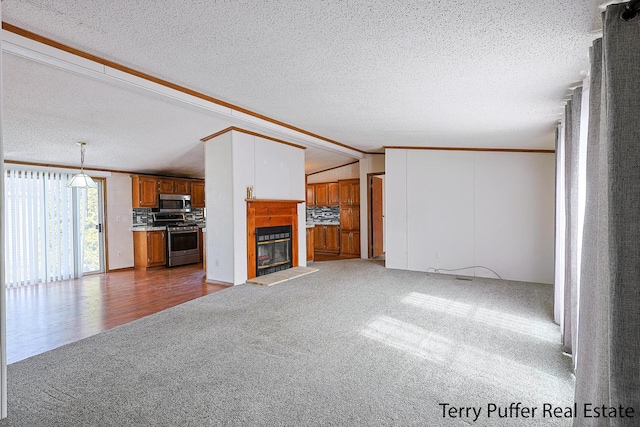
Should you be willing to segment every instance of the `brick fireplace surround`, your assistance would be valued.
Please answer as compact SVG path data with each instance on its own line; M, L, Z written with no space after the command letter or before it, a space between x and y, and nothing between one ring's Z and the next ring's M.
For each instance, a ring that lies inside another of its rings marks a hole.
M274 200L246 199L247 207L247 278L251 279L256 277L256 237L255 232L256 228L279 226L291 225L292 231L292 267L298 267L298 221L297 204L305 202L301 200Z

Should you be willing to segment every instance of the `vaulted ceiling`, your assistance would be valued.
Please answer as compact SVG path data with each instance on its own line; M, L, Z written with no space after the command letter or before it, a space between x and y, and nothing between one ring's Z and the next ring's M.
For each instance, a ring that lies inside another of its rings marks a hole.
M568 87L583 79L588 67L588 47L598 32L601 1L523 0L475 0L455 2L437 0L369 1L177 1L3 0L2 21L67 46L197 92L251 112L356 149L352 150L323 141L313 141L264 123L250 122L254 130L307 146L307 173L349 162L366 152L380 151L383 146L420 146L554 149L553 132L562 111ZM239 122L151 91L93 78L64 66L3 49L3 86L5 159L64 165L76 164L78 153L75 141L87 141L87 165L109 169L203 177L202 138Z

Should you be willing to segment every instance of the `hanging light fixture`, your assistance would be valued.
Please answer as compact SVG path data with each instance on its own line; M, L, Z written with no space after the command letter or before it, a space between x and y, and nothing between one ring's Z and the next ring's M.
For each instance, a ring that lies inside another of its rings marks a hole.
M66 187L85 187L96 188L97 185L90 176L86 175L83 168L85 148L86 142L76 142L81 148L81 172L75 175L67 182Z

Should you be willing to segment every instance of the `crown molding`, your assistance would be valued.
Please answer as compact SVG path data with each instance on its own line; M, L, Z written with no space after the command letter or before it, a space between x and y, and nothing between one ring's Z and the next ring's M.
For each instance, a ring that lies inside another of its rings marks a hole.
M484 152L497 152L520 153L555 153L555 150L533 149L519 149L497 148L486 148L464 147L436 147L414 146L384 146L385 150L388 149L422 150L447 151L461 151Z
M239 132L269 140L286 145L305 150L308 148L303 146L302 146L279 139L262 134L256 132L233 126L227 128L215 133L202 138L201 139L202 142L206 142L215 138L228 132L233 131Z

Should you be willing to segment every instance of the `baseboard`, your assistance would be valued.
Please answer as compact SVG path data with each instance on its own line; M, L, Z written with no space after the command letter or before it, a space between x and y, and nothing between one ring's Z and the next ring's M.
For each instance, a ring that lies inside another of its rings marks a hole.
M130 271L136 269L132 266L130 267L121 268L115 269L109 269L105 272L110 273L115 272Z

